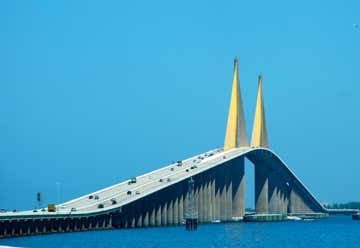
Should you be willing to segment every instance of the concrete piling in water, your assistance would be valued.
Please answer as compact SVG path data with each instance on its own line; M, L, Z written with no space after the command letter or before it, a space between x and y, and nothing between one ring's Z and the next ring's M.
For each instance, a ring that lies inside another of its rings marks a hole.
M236 159L233 164L231 169L232 173L231 172L232 188L232 217L238 219L242 218L245 213L245 169L244 158L242 157L237 159Z
M267 171L265 167L266 166L255 166L255 209L257 214L266 214L269 212L268 209L268 178Z

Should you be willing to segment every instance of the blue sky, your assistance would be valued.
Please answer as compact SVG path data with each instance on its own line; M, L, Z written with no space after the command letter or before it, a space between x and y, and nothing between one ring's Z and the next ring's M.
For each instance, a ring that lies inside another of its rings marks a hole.
M359 23L360 1L307 1L180 1L176 3L169 1L1 1L0 6L0 202L0 208L32 208L36 203L35 192L42 191L45 202L62 201L87 193L163 166L172 161L182 159L223 145L232 79L234 55L239 57L241 87L249 136L251 131L256 98L257 76L261 72L264 77L264 96L270 145L322 202L340 202L360 199L360 160L357 153L360 139L359 90L360 30L353 25ZM247 166L248 193L252 182L251 166ZM249 195L247 206L253 206L252 199Z

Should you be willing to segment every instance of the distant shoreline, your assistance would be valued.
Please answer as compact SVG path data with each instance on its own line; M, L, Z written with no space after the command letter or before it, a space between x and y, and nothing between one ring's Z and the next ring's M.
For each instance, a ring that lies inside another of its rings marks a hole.
M324 204L325 207L331 209L360 209L360 202L350 202L346 203L338 203L328 204Z

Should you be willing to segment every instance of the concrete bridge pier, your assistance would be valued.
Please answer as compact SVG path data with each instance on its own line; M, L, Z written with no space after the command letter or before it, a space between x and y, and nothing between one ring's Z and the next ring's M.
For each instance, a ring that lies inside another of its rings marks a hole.
M155 225L159 227L160 225L161 227L162 222L161 218L162 210L161 199L160 201L159 197L160 199L159 194L156 194L154 201L154 203L156 207L155 221Z
M245 170L244 157L241 157L234 160L233 163L231 170L232 192L232 217L236 219L241 218L245 213Z
M186 202L187 183L184 182L179 185L179 187L180 193L178 201L179 201L178 208L178 221L180 225L183 222L184 218L184 214L185 210Z
M133 203L129 205L128 210L129 214L128 223L127 227L130 228L134 228L136 226L135 213L135 203Z
M211 176L208 172L206 175L206 179L205 192L206 192L205 197L205 204L204 204L206 209L205 220L206 222L210 222L212 219L212 207L213 209L211 198Z
M145 211L144 199L140 199L139 201L135 203L135 221L136 227L142 227L143 225L143 215Z
M220 219L221 221L225 221L226 219L226 180L226 175L224 169L225 171L225 167L223 164L221 167L222 170L218 173L220 174L219 177L220 195Z
M290 212L293 213L300 213L315 212L318 210L316 209L311 209L311 203L307 202L307 199L305 198L300 197L299 193L300 194L295 186L289 186L291 187L289 190L289 204Z
M221 181L221 166L220 166L215 169L214 170L214 175L215 181L214 179L215 189L215 202L214 200L215 206L215 220L221 220L221 192L222 188Z
M268 177L268 202L269 200L268 207L268 212L271 214L279 214L283 213L282 208L283 210L283 201L281 192L279 175L274 172L272 172Z
M280 197L282 204L281 213L285 214L289 213L289 183L284 180L283 180L279 187L280 189Z
M228 221L232 220L232 187L233 189L232 180L232 169L233 163L231 163L227 165L225 171L225 179L226 189L225 214L225 220Z
M168 222L167 221L167 207L168 203L167 205L168 197L169 197L163 189L160 193L161 197L162 200L160 201L162 202L161 205L161 225L163 226L167 226Z
M156 216L157 210L154 197L152 197L151 199L150 197L148 204L148 208L150 209L149 216L149 226L153 226L152 227L156 226Z
M143 221L143 225L144 227L148 227L149 225L149 221L151 208L149 200L149 197L145 197L147 198L144 198L143 202L144 206Z
M167 194L169 197L167 205L167 225L172 226L170 225L174 225L174 210L173 212L174 206L174 193L175 191L173 186L170 186L169 190L168 188L167 191L168 192Z
M203 198L203 178L201 174L199 176L195 177L195 191L196 207L198 215L198 218L199 222L203 222L204 217Z
M179 196L181 191L177 188L179 188L179 186L174 188L174 195L175 197L173 199L173 223L174 225L178 225L180 224L179 217Z
M259 163L255 166L255 209L257 214L265 214L269 213L268 200L268 171L265 166Z
M215 178L214 173L210 173L210 187L211 197L210 195L211 201L210 199L211 203L210 222L211 221L216 219L215 215L216 210L215 197Z
M215 179L215 175L213 169L210 173L210 177L211 179L210 183L211 197L211 207L212 205L211 214L211 220L216 220L216 200L215 193L216 195Z
M200 220L199 202L199 178L200 177L196 176L194 178L195 183L194 184L194 202L196 211L198 215L198 219ZM187 191L187 195L186 199L188 200L188 195L189 195ZM186 206L188 206L187 203Z

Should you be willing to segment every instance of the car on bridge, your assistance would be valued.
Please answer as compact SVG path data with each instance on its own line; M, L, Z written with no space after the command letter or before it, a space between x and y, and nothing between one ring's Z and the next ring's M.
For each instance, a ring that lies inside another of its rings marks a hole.
M128 185L129 185L133 184L137 182L137 178L135 177L134 177L130 179L128 183Z

